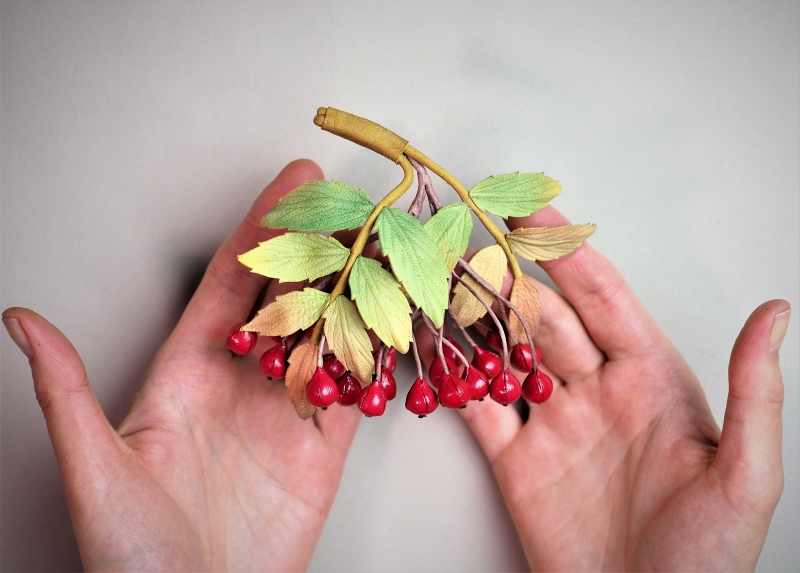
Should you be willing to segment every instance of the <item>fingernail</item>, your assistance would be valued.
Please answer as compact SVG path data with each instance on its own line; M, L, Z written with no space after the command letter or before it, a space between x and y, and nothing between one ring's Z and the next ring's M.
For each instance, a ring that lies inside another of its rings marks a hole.
M32 358L33 354L33 350L28 339L17 318L9 317L3 317L2 321L12 339L19 348L28 358Z
M788 328L791 309L788 309L776 315L774 321L770 341L770 354L777 354L781 346Z

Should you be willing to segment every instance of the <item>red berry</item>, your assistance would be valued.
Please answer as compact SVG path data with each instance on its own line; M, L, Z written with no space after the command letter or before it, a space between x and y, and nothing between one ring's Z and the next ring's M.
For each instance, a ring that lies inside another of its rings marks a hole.
M441 386L442 378L444 375L444 368L441 360L437 355L433 360L429 369L429 377L432 384L437 389ZM457 367L452 361L446 360L449 371L452 372L457 373Z
M529 372L533 369L533 358L529 344L517 344L512 350L510 357L510 360L513 366L522 371Z
M336 401L339 396L339 389L335 382L322 367L317 367L311 379L306 386L306 397L311 405L325 409Z
M515 376L508 370L503 370L503 372L492 381L490 387L490 397L495 401L505 406L509 405L519 399L522 393L521 385Z
M485 338L486 344L491 348L498 351L498 352L502 350L502 339L497 331L490 331Z
M288 351L286 343L281 342L264 353L259 360L259 365L262 371L266 374L269 379L276 378L283 378L286 372Z
M422 418L431 413L438 407L438 403L436 393L422 377L418 377L412 385L407 395L405 405L406 409Z
M522 393L525 399L536 404L540 404L546 401L551 395L553 391L553 381L547 374L540 370L536 370L528 375L525 380L522 387Z
M398 353L394 347L389 347L384 351L383 360L383 366L382 370L386 370L390 373L394 372L396 367L397 359L396 354Z
M438 394L439 402L445 407L453 409L461 408L466 406L470 399L470 390L465 381L461 379L455 374L445 374Z
M227 342L228 348L235 353L241 355L247 354L256 346L257 340L257 333L253 332L242 331L238 330L247 323L240 323L233 327L230 332Z
M445 344L442 345L443 356L454 363L458 364L461 360L451 348ZM456 342L457 341L448 335L445 339L455 346L462 355L464 354L463 348Z
M387 401L385 393L382 386L376 382L372 382L362 390L358 398L358 407L366 416L371 417L381 416L385 411Z
M337 384L339 391L339 397L337 401L340 405L348 406L353 405L357 402L362 389L358 379L349 372L346 372L342 377L337 380Z
M490 380L499 375L502 369L502 362L499 356L491 352L476 346L475 349L475 353L472 361L472 365L483 372L487 377Z
M481 371L474 367L470 367L468 371L465 381L470 390L470 400L483 400L489 392L489 384L485 376Z
M345 373L346 369L342 363L333 355L330 355L324 359L323 363L323 367L328 374L334 379L338 379Z
M397 384L391 372L384 368L381 373L380 379L376 381L383 387L387 402L395 398L397 393Z

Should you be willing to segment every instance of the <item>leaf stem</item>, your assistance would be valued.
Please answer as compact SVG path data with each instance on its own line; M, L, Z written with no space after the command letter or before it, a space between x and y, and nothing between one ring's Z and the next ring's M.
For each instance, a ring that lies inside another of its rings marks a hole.
M487 310L488 313L497 326L501 339L503 355L504 370L508 370L510 356L504 330L499 320L496 315L491 309L491 305L480 296L474 288L470 285L460 276L453 271L452 276L458 280Z
M493 286L482 278L469 264L462 256L458 263L462 268L466 272L477 282L494 296L499 301L501 308L504 304L517 316L525 332L527 340L533 354L533 370L538 370L538 364L535 357L533 338L527 323L521 313L514 304L500 295ZM484 302L459 276L459 279L479 301ZM501 337L503 337L503 329L498 325ZM453 277L457 275L453 271Z
M433 161L411 145L407 145L404 151L406 157L411 160L415 160L435 173L452 187L463 201L468 205L503 250L510 265L515 278L521 277L522 273L515 255L512 252L503 232L472 200L467 189L445 169Z
M463 354L449 341L441 334L441 327L438 331L427 316L423 314L422 317L426 326L437 338L439 348L440 358L443 363L445 373L449 374L450 372L446 361L443 357L441 348L442 344L447 345L465 366L465 375L469 370L470 366L469 362Z
M331 293L328 305L332 303L336 297L343 293L346 287L351 269L356 259L362 252L366 244L376 220L382 209L391 205L403 195L411 186L414 176L414 171L409 161L402 155L397 161L404 171L404 178L397 186L378 203L365 222L350 250L350 254L338 280ZM325 319L321 317L316 324L311 339L312 344L317 344L320 339Z
M466 340L473 348L477 346L474 340L469 334L466 329L463 325L454 314L453 312L450 312L450 316L451 318Z

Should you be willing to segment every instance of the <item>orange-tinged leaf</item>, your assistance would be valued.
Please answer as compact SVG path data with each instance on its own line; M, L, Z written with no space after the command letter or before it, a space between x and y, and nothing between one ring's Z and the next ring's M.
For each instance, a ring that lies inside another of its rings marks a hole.
M285 383L287 388L289 400L295 408L300 418L305 420L311 417L317 409L308 403L305 390L306 385L310 380L317 366L319 346L308 343L303 343L294 349L288 360L288 367L285 378Z
M374 360L372 356L372 345L364 323L355 306L346 296L340 295L333 300L324 313L325 320L324 331L328 346L347 369L351 371L361 380L365 382L371 380L374 369Z
M318 320L330 300L330 294L311 288L306 288L302 291L295 291L277 297L274 301L258 312L257 316L241 328L246 331L254 331L261 335L270 336L287 336L299 330L308 328Z
M570 253L580 247L583 241L587 239L596 229L596 224L576 224L549 228L545 227L521 228L516 229L506 235L507 240L513 252L524 258L533 261L546 261L555 259Z
M540 312L541 308L538 295L538 290L528 277L522 276L514 280L510 298L510 302L518 309L528 325L532 337L538 329ZM509 320L511 331L519 342L528 344L524 328L514 312L510 312Z
M474 271L497 291L501 289L507 270L507 262L505 254L499 245L493 245L477 252L469 262ZM471 325L486 314L486 308L460 283L455 286L452 302L450 306L451 312L465 327ZM471 277L464 272L462 277L490 306L494 298L489 291L480 285Z

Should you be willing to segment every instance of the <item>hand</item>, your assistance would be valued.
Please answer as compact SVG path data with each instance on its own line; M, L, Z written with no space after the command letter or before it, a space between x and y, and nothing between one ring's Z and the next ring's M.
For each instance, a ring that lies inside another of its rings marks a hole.
M216 253L202 282L171 337L161 349L130 410L117 431L110 426L88 382L80 356L60 331L29 309L10 308L2 316L10 335L30 359L36 395L42 408L58 462L83 564L87 569L166 570L224 569L301 570L307 567L334 498L348 450L361 414L354 408L332 408L311 420L301 421L288 400L283 381L268 381L257 365L258 355L233 356L225 344L231 326L247 319L266 281L237 262L236 255L277 234L259 227L258 221L283 195L309 179L323 178L317 165L303 160L291 163L259 197L244 222ZM267 341L261 341L257 350L266 350Z
M751 315L735 344L729 365L730 391L722 432L717 428L698 380L643 307L614 267L588 244L565 258L541 264L565 297L540 284L541 326L535 339L543 355L544 368L556 382L552 397L543 406L531 406L529 420L523 425L515 410L488 401L471 403L462 413L489 459L533 570L753 570L784 484L781 454L783 388L777 354L788 324L789 304L781 299L765 303ZM510 227L557 226L568 222L550 206L530 217L508 221Z

